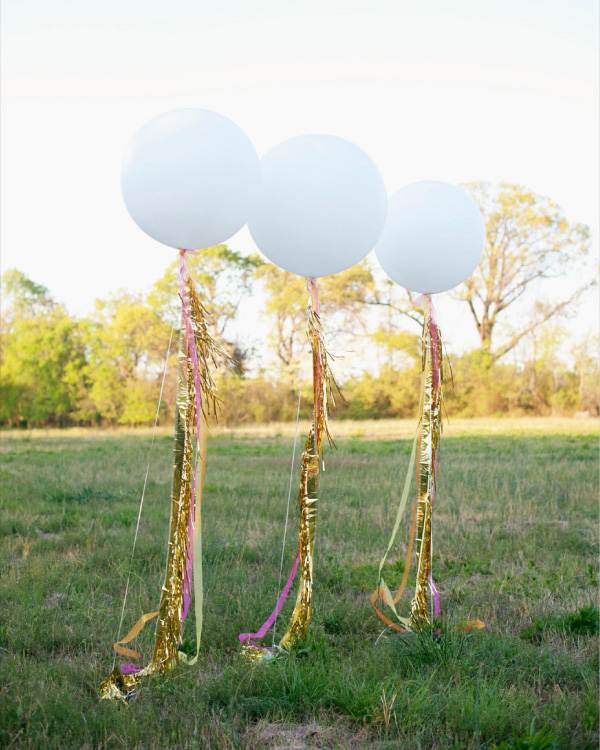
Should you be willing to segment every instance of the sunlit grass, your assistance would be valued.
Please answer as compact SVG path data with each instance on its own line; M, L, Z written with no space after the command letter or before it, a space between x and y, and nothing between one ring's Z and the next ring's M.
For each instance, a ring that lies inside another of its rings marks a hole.
M210 449L204 511L205 623L201 664L152 681L127 710L97 701L96 688L112 664L110 645L115 637L151 433L76 430L2 435L0 546L1 653L0 744L13 747L242 748L289 747L474 748L529 741L543 730L557 748L591 748L597 745L597 424L592 420L530 420L451 420L443 440L440 485L434 516L434 573L441 592L445 619L441 639L384 635L366 600L390 531L415 425L413 421L334 423L338 448L326 452L318 521L314 623L308 643L290 658L264 668L251 668L240 660L237 633L259 627L275 602L294 425L272 425L252 431L214 431ZM156 606L162 582L168 524L172 438L161 429L155 444L125 626ZM463 634L459 626L474 616L487 622L482 633ZM401 543L385 577L392 584L400 580ZM286 566L292 562L295 540L294 522L288 534ZM150 653L152 630L140 640L146 654ZM193 626L189 622L184 647L193 646ZM289 602L281 621L280 634L291 606Z

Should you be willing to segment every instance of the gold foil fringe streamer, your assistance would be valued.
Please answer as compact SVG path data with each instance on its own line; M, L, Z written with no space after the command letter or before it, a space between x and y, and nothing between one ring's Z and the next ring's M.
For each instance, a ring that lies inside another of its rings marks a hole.
M100 685L100 699L127 701L137 690L144 677L172 669L179 660L178 649L182 634L183 585L188 553L192 482L195 469L194 455L195 417L195 387L192 361L182 325L180 340L174 445L174 460L171 496L171 512L166 572L158 613L153 658L146 667L135 673L123 674L117 666ZM190 304L190 315L198 356L202 397L201 401L205 419L216 412L217 400L214 381L211 374L211 365L216 365L221 352L209 333L206 321L206 311L199 299L190 277L187 281ZM197 502L201 501L201 487L199 487Z
M302 458L298 499L299 507L299 550L301 566L300 582L295 605L287 630L279 644L282 649L290 649L306 636L312 615L312 597L314 566L314 549L319 486L322 441L324 436L333 444L328 422L329 412L329 405L335 406L334 388L339 392L329 365L330 358L325 346L322 326L319 314L313 301L309 306L307 335L311 345L313 372L313 424L308 434Z
M437 459L441 434L444 373L443 368L443 355L440 331L431 314L431 302L427 299L421 340L422 352L420 414L417 438L417 459L416 464L417 496L412 506L410 527L403 574L399 589L392 595L381 575L382 569L397 532L399 523L399 518L380 566L380 579L376 590L370 595L369 600L379 618L386 626L401 633L420 629L431 622L429 611L429 578L431 571L431 539L432 505L436 485ZM409 618L400 617L396 609L406 589L412 561L415 538L417 566L416 585ZM414 461L414 446L403 496L409 491L410 475ZM387 616L379 606L380 602L388 606L395 616L396 622Z
M430 609L429 605L432 544L432 513L436 487L437 460L441 435L443 383L443 358L440 331L431 314L431 302L429 301L424 323L422 341L422 364L423 377L422 408L418 447L417 474L416 545L417 568L415 590L411 605L410 624L411 629L417 630L431 623Z
M339 394L339 389L332 375L329 363L330 356L326 350L320 317L317 309L316 282L311 282L314 297L308 309L307 336L311 345L313 378L313 423L306 440L301 462L298 497L299 513L299 551L301 568L299 586L295 604L287 629L279 643L279 648L289 650L306 636L312 615L312 597L314 566L314 548L319 485L322 440L324 436L333 444L328 422L330 404L335 407L334 390ZM259 661L272 656L270 651L247 642L242 648L243 656L252 661Z

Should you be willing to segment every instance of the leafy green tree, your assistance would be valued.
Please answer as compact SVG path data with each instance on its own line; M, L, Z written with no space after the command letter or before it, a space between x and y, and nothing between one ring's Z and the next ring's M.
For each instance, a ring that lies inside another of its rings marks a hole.
M223 244L186 254L186 264L193 279L201 300L209 312L212 334L218 338L225 338L228 326L235 317L243 296L251 294L256 268L263 263L258 256L245 256ZM179 257L168 266L163 275L154 285L148 296L148 305L163 318L178 326L181 307L180 302Z
M270 263L264 263L257 268L257 277L263 284L267 294L266 305L266 311L273 321L273 326L269 334L269 342L281 364L285 369L294 368L297 364L300 351L303 347L307 318L306 313L308 301L308 293L305 280L297 275L283 270Z
M522 339L544 323L566 311L594 282L586 282L573 292L552 303L545 303L537 295L543 280L560 277L577 268L583 268L590 249L590 234L588 226L570 223L555 202L519 185L505 184L472 183L467 186L479 204L485 219L487 240L483 258L475 272L460 288L458 295L467 305L479 334L481 350L485 355L483 363L489 367L510 352ZM520 315L518 327L499 345L495 340L499 322L505 318L508 311L527 294L532 300L532 306L537 314Z
M269 337L270 344L284 370L289 372L297 368L301 354L306 348L307 309L310 297L306 279L285 271L270 263L264 263L257 268L256 274L266 293L266 312L274 322ZM367 322L364 315L364 297L374 286L373 274L366 261L340 273L318 280L322 319L328 334L329 344L332 337L363 335L367 332Z
M155 310L148 306L142 296L121 292L104 301L98 301L94 312L86 325L89 362L87 373L90 384L90 397L101 419L112 423L139 424L151 422L154 417L162 373L162 368L171 335L171 327ZM173 353L170 370L175 371L176 344L172 342Z
M377 375L366 372L361 377L352 379L345 383L343 388L346 401L339 416L358 419L369 418L373 419L397 417L414 417L418 406L420 371L416 366L398 370L385 364Z
M231 366L241 378L245 375L252 351L243 342L235 340L230 333L231 324L237 315L241 301L252 294L256 270L263 262L257 255L246 256L222 244L186 255L186 264L193 279L201 300L208 312L208 322L211 333L231 359ZM161 317L177 329L180 325L181 305L180 300L179 257L168 266L163 275L154 285L147 298L149 306Z
M417 366L421 360L421 339L418 335L399 328L396 326L380 325L372 335L373 341L387 352L387 367L397 370Z
M34 282L19 271L11 270L3 275L3 318L0 332L2 357L0 365L0 422L16 425L67 424L76 411L84 393L85 350L80 324L67 314L66 310L52 299L46 288Z
M577 397L575 401L579 411L596 416L600 415L600 393L599 386L600 382L599 343L598 336L588 335L571 349L575 364L575 370Z
M35 282L29 278L22 272L16 269L8 269L2 276L3 321L5 326L14 320L31 318L51 311L57 306L46 287Z

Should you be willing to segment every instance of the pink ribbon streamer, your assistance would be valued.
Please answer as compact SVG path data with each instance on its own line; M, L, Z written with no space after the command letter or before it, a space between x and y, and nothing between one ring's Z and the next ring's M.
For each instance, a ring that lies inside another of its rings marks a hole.
M282 590L275 607L265 622L261 626L257 632L253 633L242 633L238 636L241 643L256 639L261 639L265 636L276 620L282 609L288 596L296 575L300 561L300 554L298 553L294 562L287 581Z
M313 309L318 317L320 314L320 304L318 286L316 279L312 277L308 279L307 285L311 295ZM321 365L320 356L317 356L316 379L314 386L315 394L315 398L320 400L315 402L315 413L319 411L320 406L321 392Z
M197 462L198 456L201 426L201 416L202 412L200 372L198 355L191 317L189 295L186 282L185 250L181 250L179 268L180 290L182 301L182 322L185 333L188 352L191 356L195 390L195 452ZM191 502L188 531L188 546L183 591L182 624L188 615L191 599L193 560L193 535L197 488L196 470L192 475Z
M119 669L122 674L133 674L139 672L142 668L137 665L133 663L125 663L120 665Z

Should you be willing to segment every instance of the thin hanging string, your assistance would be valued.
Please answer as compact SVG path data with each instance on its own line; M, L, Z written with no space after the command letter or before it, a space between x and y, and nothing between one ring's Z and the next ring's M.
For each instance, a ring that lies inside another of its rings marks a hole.
M286 512L281 553L278 585L277 590L280 595L281 587L282 582L284 558L290 508L295 460L299 430L299 419L301 400L301 385L299 385L298 390L297 410L296 417L295 430L289 480ZM272 636L272 644L274 647L277 621L279 613L278 612L273 625Z
M145 495L149 473L150 463L156 435L156 431L164 389L165 382L175 325L173 325L171 329L169 341L163 367L159 396L152 430L151 443L148 449L147 456L147 463L138 511L130 562L119 623L118 627L116 640L119 640L125 612L134 558L140 525ZM113 658L113 663L112 668L115 668L117 656L116 651Z

